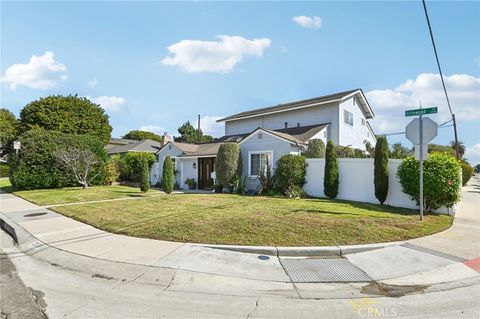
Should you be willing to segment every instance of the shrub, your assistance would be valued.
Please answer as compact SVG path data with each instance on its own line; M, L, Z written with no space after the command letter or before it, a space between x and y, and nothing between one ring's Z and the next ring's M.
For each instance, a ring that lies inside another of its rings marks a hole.
M217 154L217 158L215 162L215 167L216 177L219 184L229 188L232 192L241 175L241 158L240 147L238 143L225 143L220 146Z
M339 158L355 158L355 151L351 147L345 146L337 146L336 148L335 146L336 156Z
M7 177L9 176L9 172L10 166L6 163L0 163L0 177Z
M265 171L261 171L258 173L259 181L259 187L257 192L260 194L269 194L273 192L276 182L275 183L276 177L276 175L272 174L272 167L271 162L267 160L266 166L266 170Z
M117 163L114 159L111 158L106 162L105 167L105 172L103 184L106 185L111 185L119 180L120 176L120 169Z
M140 189L142 192L146 192L149 191L150 187L149 177L149 167L148 161L146 157L143 157L142 160L142 172L140 185Z
M164 160L163 166L162 179L162 188L165 193L169 194L173 191L174 185L174 170L173 163L170 157L171 156L166 156Z
M14 156L11 157L11 169L10 180L15 190L26 189L51 188L71 186L77 186L77 181L72 171L57 160L57 155L59 151L73 148L80 149L90 149L102 163L106 161L106 154L103 147L103 142L95 137L87 135L74 135L66 134L54 131L46 131L42 129L36 129L27 132L20 137L22 147L19 153L18 159ZM103 180L103 165L99 165L90 171L89 176L98 176L92 180L92 184L100 184Z
M338 171L337 154L336 156L335 146L332 141L328 141L326 149L326 155L324 175L324 193L327 197L331 198L335 198L338 194L339 182Z
M435 144L428 144L428 153L445 153L453 157L456 157L455 148L454 150L451 146L447 146Z
M121 157L124 163L124 172L122 177L128 180L139 182L141 181L143 172L143 159L146 159L148 164L148 169L152 166L156 159L155 154L150 152L128 152Z
M320 139L311 139L308 143L307 150L302 154L307 158L324 158L325 156L325 146L324 142Z
M450 207L460 200L460 165L456 159L447 154L438 153L428 154L428 159L424 161L424 206L426 210L437 209L443 206ZM410 198L419 204L419 162L413 157L409 157L404 159L398 169L397 175L399 177L403 192L410 196Z
M277 190L281 193L290 197L298 197L303 193L302 188L305 183L306 169L307 163L306 165L305 157L291 154L288 154L283 156L277 161L274 175L275 177L275 186Z
M462 185L464 186L467 184L474 172L474 168L470 166L467 162L463 161L460 162L460 163L462 171Z
M375 195L381 204L383 204L387 197L388 193L389 172L388 171L388 162L389 148L387 140L385 137L378 137L375 149L374 166L374 177Z

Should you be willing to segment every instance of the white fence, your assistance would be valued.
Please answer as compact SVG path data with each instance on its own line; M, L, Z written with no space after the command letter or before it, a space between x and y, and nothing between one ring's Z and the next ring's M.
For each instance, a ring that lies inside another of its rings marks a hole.
M339 174L339 190L337 198L340 199L372 203L379 203L375 196L374 183L374 158L363 159L351 158L338 158ZM388 163L389 171L389 186L388 195L385 204L393 206L414 209L418 209L416 203L409 198L402 190L397 174L397 170L401 162L399 159L389 159ZM325 197L323 187L325 159L307 159L306 180L307 182L303 188L308 195L316 197ZM452 213L452 209L442 208L436 211L439 213Z

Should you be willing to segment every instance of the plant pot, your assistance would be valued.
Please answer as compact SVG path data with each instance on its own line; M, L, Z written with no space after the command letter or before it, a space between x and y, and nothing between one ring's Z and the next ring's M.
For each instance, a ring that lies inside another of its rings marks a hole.
M193 190L196 189L196 184L189 184L188 186L189 190Z

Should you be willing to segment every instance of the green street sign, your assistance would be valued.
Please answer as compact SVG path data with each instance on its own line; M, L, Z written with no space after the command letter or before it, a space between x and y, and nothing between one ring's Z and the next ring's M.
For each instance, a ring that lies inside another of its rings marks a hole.
M406 117L411 116L415 116L429 114L434 114L438 112L438 108L436 107L432 107L430 108L425 108L410 110L405 111L405 115Z

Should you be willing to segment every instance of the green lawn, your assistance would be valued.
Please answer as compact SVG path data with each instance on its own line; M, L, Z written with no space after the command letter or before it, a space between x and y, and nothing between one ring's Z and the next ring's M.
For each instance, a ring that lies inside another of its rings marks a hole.
M221 244L294 246L356 244L403 240L427 235L447 229L452 224L452 216L426 214L424 222L419 221L418 212L385 206L361 203L322 199L292 199L265 197L255 197L221 194L171 194L130 201L120 201L57 207L53 210L106 231L134 236L174 241Z
M85 190L80 187L72 187L57 189L26 190L13 192L17 195L25 199L38 205L50 205L71 203L78 202L120 198L137 197L147 197L160 194L157 190L151 190L146 193L142 193L138 188L126 186L93 186ZM5 191L12 192L11 185L8 179L0 179L0 188Z

